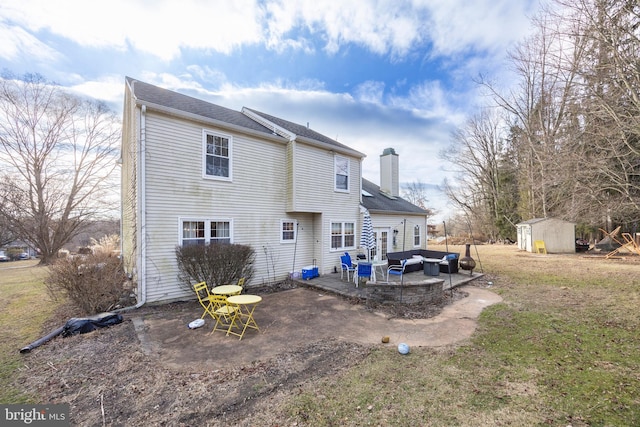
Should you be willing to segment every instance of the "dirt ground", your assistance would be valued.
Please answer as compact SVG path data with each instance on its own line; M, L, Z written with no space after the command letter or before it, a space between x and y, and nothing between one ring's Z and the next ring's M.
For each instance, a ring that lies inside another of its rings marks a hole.
M231 366L211 360L202 361L194 355L192 363L163 363L158 356L145 351L141 343L131 314L124 313L124 323L87 334L64 338L58 337L24 356L24 367L20 380L21 386L35 394L40 402L70 403L72 424L85 426L106 425L159 425L260 426L293 425L282 411L283 403L304 385L349 368L365 358L374 346L327 337L291 348L282 345L280 352L273 352L265 359L259 359ZM465 291L457 291L436 304L360 306L365 310L384 315L388 319L426 319L435 317L446 307L468 295ZM156 318L181 312L197 313L201 311L196 303L189 302L139 309L134 316ZM63 307L47 326L45 333L65 323L72 315L69 307ZM286 291L296 285L288 283L274 289L253 290L264 295ZM490 279L484 278L473 285L482 287ZM336 296L345 304L362 304ZM189 352L181 349L188 359Z

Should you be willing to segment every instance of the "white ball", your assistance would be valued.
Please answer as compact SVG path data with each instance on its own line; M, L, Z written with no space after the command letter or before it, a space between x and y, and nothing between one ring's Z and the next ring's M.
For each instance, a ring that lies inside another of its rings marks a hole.
M406 344L404 343L400 343L398 346L398 352L401 354L405 355L409 353L410 351L410 347Z

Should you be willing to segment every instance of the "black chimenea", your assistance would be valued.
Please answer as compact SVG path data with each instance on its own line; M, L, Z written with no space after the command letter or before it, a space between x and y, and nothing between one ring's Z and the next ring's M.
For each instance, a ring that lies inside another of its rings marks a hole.
M476 262L475 261L470 255L470 246L471 246L468 242L466 245L465 256L459 260L459 267L464 270L468 270L470 271L470 275L472 275L473 271L473 270L476 266Z

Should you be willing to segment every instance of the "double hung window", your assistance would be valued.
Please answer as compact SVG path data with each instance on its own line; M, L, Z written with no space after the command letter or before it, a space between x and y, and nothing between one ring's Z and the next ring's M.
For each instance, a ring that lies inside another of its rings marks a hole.
M355 248L355 222L331 222L331 249L336 250L351 249Z
M349 191L349 179L350 163L348 158L339 156L335 156L334 159L335 183L335 191L343 191L345 192Z
M231 221L227 220L187 220L181 220L181 227L180 242L182 246L193 245L203 245L213 243L231 243L232 225Z
M204 134L204 175L207 177L225 180L231 180L232 176L231 158L232 146L232 137L205 131Z
M296 241L297 223L293 220L281 220L281 229L280 233L281 239L281 243L292 243Z

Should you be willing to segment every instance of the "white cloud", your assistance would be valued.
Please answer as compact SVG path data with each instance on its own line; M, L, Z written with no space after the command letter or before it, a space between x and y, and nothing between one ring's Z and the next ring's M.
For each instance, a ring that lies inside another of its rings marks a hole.
M120 0L101 1L67 0L63 2L48 0L6 0L0 9L5 18L35 33L45 30L68 39L82 46L126 50L132 47L166 60L179 56L181 48L206 49L227 53L242 45L256 43L262 40L260 23L262 10L254 0L214 1L183 0L179 2L164 0L151 2Z
M27 32L22 28L8 24L0 19L0 40L3 40L0 44L0 57L9 61L13 61L28 57L37 59L41 62L52 61L58 59L58 54L52 49Z
M311 54L316 45L333 55L351 44L361 46L376 54L399 59L432 41L436 54L450 54L471 49L502 49L512 38L522 34L528 23L524 14L529 6L528 1L482 0L471 2L460 0L363 0L352 2L339 2L324 0L236 0L232 1L160 0L154 2L123 0L97 1L75 0L4 0L0 12L5 21L18 25L35 35L45 30L74 42L80 46L107 48L125 51L136 49L167 61L179 57L182 49L195 49L228 54L243 46L261 44L280 53L290 48ZM15 37L8 37L5 50L16 50L19 45ZM28 33L23 31L19 38L26 41Z
M72 91L82 95L104 101L112 105L118 105L120 109L121 107L124 91L124 81L119 76L112 75L106 76L96 81L90 81L80 80L75 84L70 85L69 88Z
M527 0L522 1L504 0L479 0L471 2L463 0L421 0L430 10L430 36L437 54L448 55L472 49L495 51L503 51L512 41L525 35L529 25L527 15L538 2Z
M347 44L357 44L379 55L403 56L411 50L416 44L420 44L425 33L424 22L421 17L425 11L412 9L409 2L393 0L342 2L315 0L303 0L294 2L285 0L267 2L269 40L271 45L276 45L281 42L304 39L304 33L319 35L323 44L322 48L331 54L335 54Z
M382 104L384 103L384 95L385 83L380 81L367 81L362 83L355 88L354 93L356 97L359 101L366 102Z

